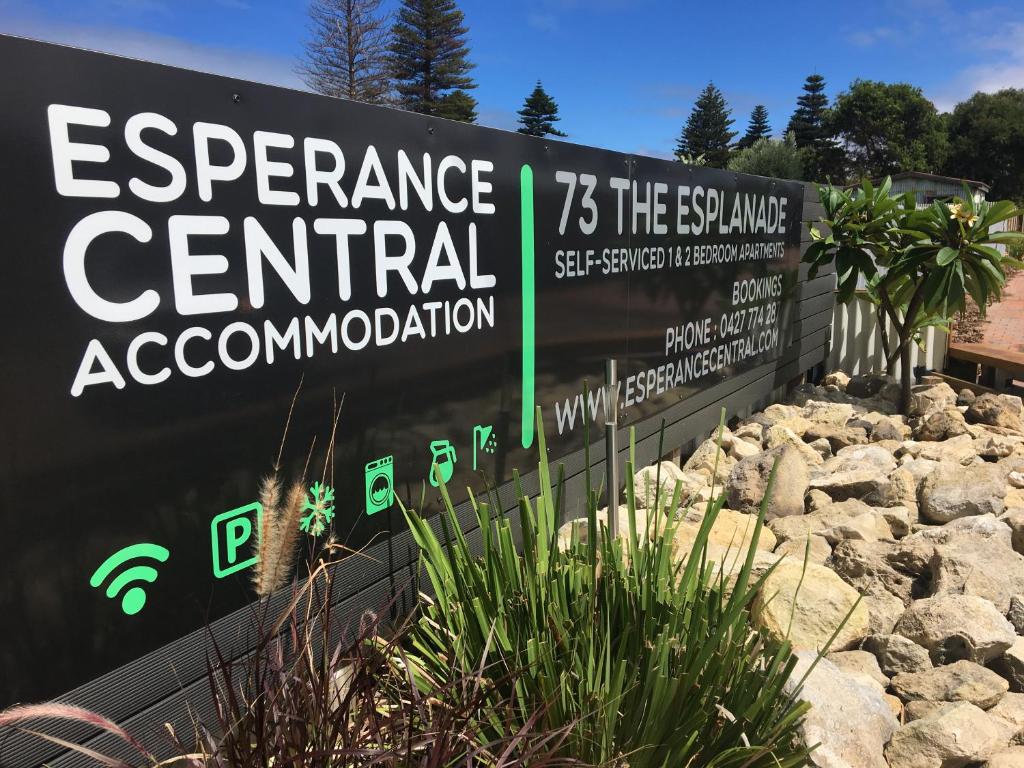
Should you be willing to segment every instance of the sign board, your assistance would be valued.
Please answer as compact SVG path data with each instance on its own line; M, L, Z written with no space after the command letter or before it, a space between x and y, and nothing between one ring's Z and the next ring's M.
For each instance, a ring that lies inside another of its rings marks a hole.
M0 610L7 631L0 653L0 706L59 695L251 602L250 580L262 511L257 489L278 461L285 481L303 478L311 511L301 535L307 546L321 532L356 548L405 526L397 501L436 511L433 464L453 489L482 490L536 464L534 410L539 405L552 459L580 449L584 412L603 420L602 370L607 357L619 360L621 421L640 425L684 397L777 358L790 339L799 253L803 185L588 148L36 42L0 36L0 71L20 73L1 83L0 170L4 176L0 374L0 556L6 575Z

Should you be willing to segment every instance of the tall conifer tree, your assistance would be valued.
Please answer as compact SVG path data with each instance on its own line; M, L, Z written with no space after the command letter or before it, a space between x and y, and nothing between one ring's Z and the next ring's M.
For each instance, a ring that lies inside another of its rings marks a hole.
M807 77L803 86L803 93L797 100L797 106L787 126L787 132L794 135L797 147L802 149L805 160L805 178L812 181L841 180L845 174L845 153L834 140L829 122L829 100L824 91L826 85L823 75L813 74Z
M695 158L703 156L705 164L711 167L726 168L730 155L730 145L737 132L728 130L734 123L722 93L710 82L699 96L677 143L677 154Z
M746 132L742 138L737 143L737 148L742 149L750 147L760 139L770 137L770 126L768 120L768 113L765 106L760 104L755 106L751 114L749 124Z
M390 78L388 70L388 54L389 32L388 21L380 9L382 0L314 0L309 7L311 39L305 45L305 54L299 66L299 71L307 85L317 93L371 103L385 103L388 99L390 88Z
M544 89L539 79L533 91L525 100L523 108L517 112L521 126L517 131L524 134L541 137L548 135L563 137L568 135L554 127L554 123L560 120L557 103Z
M798 147L819 146L823 139L827 137L826 119L828 104L828 96L824 93L825 79L819 74L812 74L807 77L803 86L804 93L797 99L797 107L789 122L786 132L794 134Z
M411 111L473 123L476 118L476 100L467 92L477 86L470 75L473 66L470 60L463 14L454 0L403 0L394 26L391 48L391 67L400 106Z

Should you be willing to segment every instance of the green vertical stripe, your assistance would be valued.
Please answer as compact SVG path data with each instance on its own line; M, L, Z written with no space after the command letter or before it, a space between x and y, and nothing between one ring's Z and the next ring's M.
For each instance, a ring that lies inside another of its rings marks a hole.
M520 174L521 194L521 250L522 272L522 384L521 439L523 448L530 448L534 441L535 369L535 271L533 173L530 165L522 165Z

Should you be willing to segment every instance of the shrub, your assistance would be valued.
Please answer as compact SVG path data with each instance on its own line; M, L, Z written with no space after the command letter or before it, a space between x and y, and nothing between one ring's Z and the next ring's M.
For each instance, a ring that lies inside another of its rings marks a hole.
M728 169L732 171L775 178L792 179L800 179L804 178L805 152L796 145L795 135L790 131L782 140L767 138L759 139L751 146L736 153L729 162Z
M517 723L544 704L538 723L548 730L570 729L562 752L591 764L646 766L797 766L809 755L793 736L807 705L782 690L795 662L787 644L777 645L750 626L749 606L761 581L750 583L753 560L764 517L763 507L742 566L732 581L707 560L707 536L724 501L709 502L693 550L683 563L672 554L681 494L678 485L671 500L658 495L648 523L637 507L632 481L632 462L628 463L626 498L628 530L616 538L598 534L597 491L588 491L588 535L574 534L567 546L557 546L557 523L565 488L562 477L552 483L538 408L540 495L531 501L518 488L522 551L517 551L513 527L505 516L492 517L490 504L473 498L483 540L481 557L473 556L444 488L443 544L424 518L409 510L406 515L421 553L421 561L436 597L423 599L423 614L412 630L410 659L421 687L437 690L450 675L468 675L486 659L489 670L484 685L497 702L513 701ZM507 709L489 720L497 732L506 725Z
M963 312L968 294L983 314L990 299L998 300L1006 280L1006 266L1021 268L1022 264L993 246L1018 244L1024 235L1014 232L992 232L992 227L1021 213L1011 201L976 202L965 184L963 196L936 202L918 211L912 192L891 196L892 179L886 178L877 189L866 179L859 189L849 190L828 186L818 188L824 214L824 233L811 226L812 241L802 260L810 264L809 279L813 279L820 267L834 262L838 279L837 300L851 302L859 287L865 287L867 297L875 306L888 372L900 361L903 412L909 409L911 393L910 346L925 328L933 326L947 327L955 314ZM897 338L890 341L885 320L891 321Z
M330 568L322 563L302 587L296 585L290 607L281 617L261 625L262 640L255 651L241 661L223 657L215 647L208 672L217 715L215 723L195 723L194 741L175 740L161 751L180 755L159 762L156 753L111 721L87 710L58 703L13 708L0 714L0 727L22 728L110 767L133 768L128 762L27 729L26 724L41 718L71 720L92 725L120 739L137 758L137 765L200 768L267 768L271 766L379 766L392 767L493 766L499 768L568 765L569 761L553 757L565 734L544 730L536 724L541 712L526 717L518 731L510 725L519 719L506 716L512 705L483 690L481 682L490 671L482 665L464 676L450 669L442 689L420 691L413 682L403 649L407 622L388 633L374 614L366 614L353 639L341 640L346 634L332 615ZM493 707L485 724L478 722L479 713ZM509 726L494 728L494 721L504 717Z

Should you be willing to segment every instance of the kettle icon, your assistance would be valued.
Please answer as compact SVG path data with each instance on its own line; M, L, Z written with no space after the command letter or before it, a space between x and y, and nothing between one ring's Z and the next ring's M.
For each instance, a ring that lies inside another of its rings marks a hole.
M455 449L449 440L436 440L429 443L432 454L432 463L429 475L430 482L433 487L439 487L439 483L434 470L434 465L437 465L442 481L447 484L451 479L454 472L454 466L457 461Z

